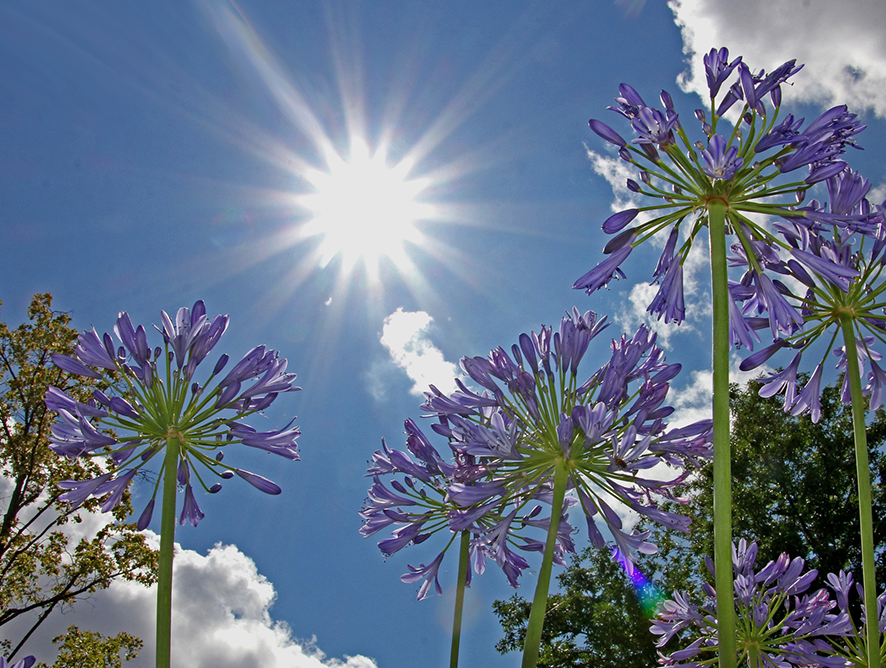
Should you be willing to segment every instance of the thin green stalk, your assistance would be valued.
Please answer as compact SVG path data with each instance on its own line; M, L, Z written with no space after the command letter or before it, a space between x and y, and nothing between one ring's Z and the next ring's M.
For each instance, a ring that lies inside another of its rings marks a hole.
M712 200L708 205L712 283L713 317L713 499L715 584L717 595L717 604L720 668L736 668L736 625L733 598L730 425L729 392L729 301L726 253L726 203L719 200Z
M462 616L469 561L470 532L462 530L459 554L459 563L453 623L450 664L450 668L457 668L459 651Z
M857 347L853 324L852 313L841 313L840 321L844 337L847 365L847 371L852 401L853 423L857 477L862 558L865 615L867 620L866 629L868 668L879 668L881 664L877 606L877 591L875 577L875 563L873 537L871 485L866 434L865 412L858 361L856 353Z
M522 668L535 668L538 660L539 650L547 603L551 574L560 516L565 495L568 478L568 462L563 459L557 459L555 469L551 517L543 557L528 623L523 652Z
M177 436L171 434L167 436L165 453L161 525L161 535L159 556L156 631L156 668L170 668L171 656L171 617L172 595L172 574L176 510L177 471L180 447L180 442Z

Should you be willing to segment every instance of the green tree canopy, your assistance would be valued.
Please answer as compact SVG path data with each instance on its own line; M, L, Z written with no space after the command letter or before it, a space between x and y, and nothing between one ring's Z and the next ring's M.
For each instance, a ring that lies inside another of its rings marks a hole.
M90 479L101 473L98 463L68 460L53 453L47 446L54 415L45 408L44 396L49 386L56 386L82 401L89 401L96 381L68 375L52 365L51 356L55 353L71 354L76 343L77 332L69 326L69 316L52 310L50 294L35 295L27 312L31 323L12 329L0 322L0 633L5 639L0 642L0 653L11 659L33 632L54 612L108 586L118 577L148 585L155 581L156 557L134 525L120 524L131 512L128 496L95 535L79 536L71 527L83 521L84 514L99 513L100 503L93 499L74 511L58 498L62 491L56 484L65 479ZM15 620L27 620L23 636L12 639L4 626ZM130 642L119 636L111 641Z
M861 560L857 490L851 408L840 401L840 383L824 388L821 398L822 416L815 424L806 415L792 416L784 411L781 399L759 397L759 382L750 382L745 388L731 387L732 429L732 487L734 539L756 540L759 547L758 564L764 564L784 553L805 558L807 568L820 571L816 586L823 586L826 574L842 570L853 571L857 582L861 580ZM681 490L687 504L667 503L666 508L693 518L689 534L668 533L650 521L642 527L652 531L651 541L660 547L658 553L642 560L641 568L669 591L691 589L707 576L702 557L712 553L712 468L709 463ZM878 583L886 581L886 491L881 484L886 467L886 415L881 409L871 416L867 430L873 491L874 536L878 559L877 570Z
M593 666L597 668L642 668L655 665L656 655L653 636L649 632L649 624L631 582L620 565L614 562L608 549L588 547L582 553L573 555L570 565L558 576L560 593L550 595L548 599L538 664L539 668L565 668L571 666ZM493 609L503 627L504 636L496 645L496 649L503 653L522 649L531 603L515 594L510 600L494 602Z

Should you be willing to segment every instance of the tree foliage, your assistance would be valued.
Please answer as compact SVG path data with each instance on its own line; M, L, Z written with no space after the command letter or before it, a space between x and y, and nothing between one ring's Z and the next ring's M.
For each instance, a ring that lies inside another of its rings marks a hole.
M850 570L860 582L861 558L851 407L841 403L839 383L822 391L822 417L816 425L806 416L790 416L779 399L758 396L759 384L753 381L744 388L732 385L730 399L732 414L732 490L734 537L758 541L760 565L784 553L805 558L808 568L819 569L819 587L827 573ZM560 575L560 593L549 597L539 666L563 668L575 666L652 666L657 663L649 623L623 570L611 560L608 550L588 549ZM673 532L653 522L641 523L640 529L652 531L650 540L660 548L657 554L641 558L638 569L666 592L696 590L709 577L703 560L713 552L713 467L708 463L680 490L684 502L663 502L662 507L688 516L693 520L688 534ZM878 560L877 582L886 582L886 490L882 485L886 469L886 414L881 410L872 416L867 427L873 490L874 537ZM496 601L493 606L505 633L496 646L501 653L519 649L531 604L516 595L507 601Z
M764 564L785 552L792 557L804 557L807 568L819 570L818 586L824 586L824 577L841 569L853 572L857 582L861 579L861 559L857 489L851 408L840 401L840 383L824 388L821 397L822 416L815 424L806 415L792 416L784 411L780 398L763 398L758 395L759 384L751 381L746 388L731 387L732 429L732 504L734 539L756 540L759 547L758 563ZM643 528L653 531L651 539L660 550L640 565L669 591L687 589L687 582L699 583L707 575L702 556L712 553L713 537L712 508L712 468L709 463L682 491L687 504L664 504L670 509L692 517L689 535L669 533L648 522ZM882 484L886 466L886 414L880 409L869 420L867 432L873 490L874 539L877 550L877 578L881 584L886 576L886 491Z
M135 659L144 644L141 640L123 631L112 637L90 631L82 631L75 626L69 626L66 634L55 637L52 641L59 646L59 653L51 668L122 668L123 662ZM37 668L47 668L46 664L38 664Z
M0 630L6 639L0 642L0 654L4 649L11 657L50 614L110 585L117 577L150 585L155 579L156 557L134 525L120 524L131 512L128 496L106 521L92 515L99 512L100 503L93 499L74 511L58 498L61 492L56 485L60 480L93 478L102 472L97 461L68 460L53 453L47 446L54 415L43 405L47 387L57 386L81 401L88 401L97 385L92 380L71 376L57 369L50 360L53 353L71 354L77 339L77 331L68 326L69 316L52 310L50 294L35 295L27 312L31 323L12 329L0 322ZM21 638L10 638L3 626L25 618L27 630ZM86 535L75 527L87 518L101 528Z
M656 653L653 638L649 632L649 624L630 580L620 566L614 562L608 549L588 547L580 554L573 555L571 563L558 577L560 593L548 596L538 667L543 668L565 668L569 666L593 666L597 668L642 668L656 664ZM503 627L504 636L496 645L497 650L503 653L522 649L531 603L515 594L510 600L494 602L493 609Z

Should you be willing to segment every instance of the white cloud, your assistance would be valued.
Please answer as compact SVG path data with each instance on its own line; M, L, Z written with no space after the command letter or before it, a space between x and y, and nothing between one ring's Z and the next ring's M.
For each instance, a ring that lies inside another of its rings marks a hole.
M193 668L242 668L246 666L261 666L265 668L378 668L373 660L361 655L330 660L312 641L295 639L288 625L272 618L269 611L276 597L273 585L257 571L255 563L235 546L218 544L205 555L176 546L173 604L173 626L172 653L176 664ZM156 587L146 588L135 583L115 581L109 589L98 592L90 600L78 603L69 614L51 616L29 641L22 656L29 653L50 664L56 654L50 640L72 624L108 635L124 630L141 638L146 644L135 663L150 666L154 660L154 619ZM147 532L150 540L157 541L157 535Z
M442 351L431 342L428 336L428 331L434 319L424 311L409 312L399 307L396 311L385 318L380 342L387 349L394 364L405 371L407 375L413 382L412 393L421 397L432 383L445 394L457 390L454 381L458 374L458 367L444 358Z
M665 349L671 349L671 337L676 334L695 331L698 322L707 322L711 311L709 290L705 286L710 285L703 280L709 268L706 240L701 236L696 238L683 266L684 272L683 285L686 308L686 319L680 325L657 319L647 311L660 286L642 281L647 277L638 277L640 281L633 286L628 296L628 307L616 314L616 321L621 328L631 332L644 323L657 334L657 344ZM654 242L661 241L653 237ZM704 288L705 294L700 293Z
M613 213L629 208L634 208L639 206L636 194L628 189L626 183L628 177L637 180L637 171L635 167L618 157L606 156L595 152L585 145L587 155L595 172L606 180L612 188L615 198L611 206ZM646 219L641 216L636 219L639 223Z
M771 69L790 59L805 64L805 69L793 77L794 87L784 91L786 96L823 105L846 104L856 111L870 107L878 116L886 116L886 43L883 39L883 27L886 23L886 4L881 0L854 0L850 2L834 2L830 0L706 0L670 0L669 5L682 32L684 47L690 67L681 83L684 90L697 92L706 100L707 92L701 57L711 49L726 46L732 55L742 55L752 70Z
M688 384L681 388L672 387L668 395L668 403L674 407L675 411L669 420L669 425L673 427L684 426L703 419L710 419L711 415L713 376L711 369L692 371ZM733 356L730 365L730 382L743 386L760 375L772 373L773 369L764 364L750 371L743 371L739 369L740 360L738 356Z

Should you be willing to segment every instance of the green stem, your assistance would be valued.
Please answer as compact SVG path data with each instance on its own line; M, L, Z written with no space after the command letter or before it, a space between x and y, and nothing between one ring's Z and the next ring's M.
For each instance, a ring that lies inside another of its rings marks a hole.
M180 448L180 442L177 436L167 435L165 454L161 524L161 534L159 558L156 629L156 668L170 668L171 656L171 617L172 595L172 574L176 510L177 473Z
M568 463L562 459L558 459L555 465L555 469L551 517L543 557L528 623L524 645L522 668L535 668L537 664L540 644L546 609L554 554L562 509L568 478Z
M713 323L713 500L715 585L717 594L717 606L720 668L736 668L736 655L735 615L733 599L731 470L729 388L729 301L726 254L726 203L714 199L708 205L712 280Z
M459 651L462 616L469 561L470 532L462 530L459 554L459 563L453 623L450 664L450 668L457 668Z
M853 424L857 477L862 559L865 615L867 622L866 626L867 664L868 668L879 668L881 664L877 606L877 591L875 577L875 563L873 537L871 484L866 433L865 412L857 354L856 338L853 327L853 319L851 313L840 313L840 321L844 337L847 365L847 371L852 401Z

